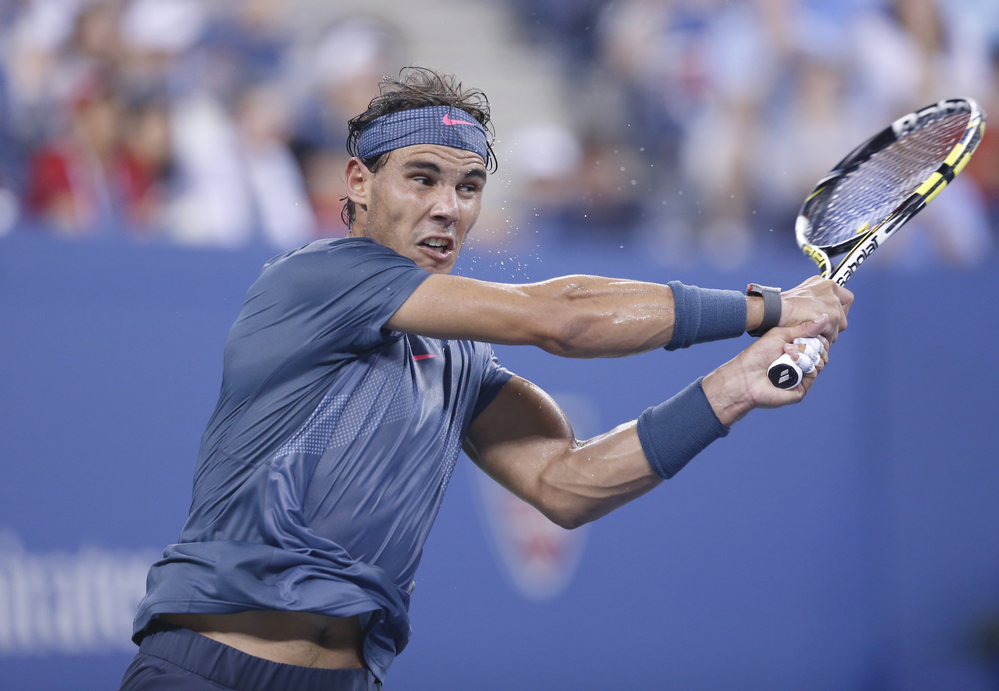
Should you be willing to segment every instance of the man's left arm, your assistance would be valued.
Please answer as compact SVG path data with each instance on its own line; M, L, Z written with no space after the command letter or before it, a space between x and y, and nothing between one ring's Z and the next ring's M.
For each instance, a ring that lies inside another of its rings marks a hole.
M796 348L790 344L794 337L818 336L828 322L827 318L790 328L774 328L734 358L665 403L647 411L642 417L586 441L577 441L561 408L540 388L519 377L512 378L472 424L465 439L465 453L491 477L562 527L573 528L601 517L648 492L676 472L711 441L728 433L728 428L754 408L771 408L796 403L803 398L827 359L827 350L815 371L805 376L802 386L791 390L775 389L762 374L775 358Z

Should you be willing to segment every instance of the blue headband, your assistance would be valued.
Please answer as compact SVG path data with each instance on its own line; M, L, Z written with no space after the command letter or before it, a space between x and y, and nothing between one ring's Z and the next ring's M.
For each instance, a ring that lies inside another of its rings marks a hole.
M488 164L488 138L485 128L472 116L460 109L446 106L433 106L395 112L375 119L362 130L358 140L357 151L359 159L367 159L392 150L419 144L435 144L475 152Z

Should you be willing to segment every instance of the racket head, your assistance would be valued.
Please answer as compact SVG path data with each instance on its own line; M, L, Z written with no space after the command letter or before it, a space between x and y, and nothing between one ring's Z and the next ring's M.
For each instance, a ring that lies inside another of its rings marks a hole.
M973 99L946 99L901 117L854 149L821 180L805 201L797 217L795 231L798 245L819 267L821 274L843 284L858 266L892 233L922 209L963 169L981 140L985 123L985 114ZM844 253L848 254L834 269L832 258Z

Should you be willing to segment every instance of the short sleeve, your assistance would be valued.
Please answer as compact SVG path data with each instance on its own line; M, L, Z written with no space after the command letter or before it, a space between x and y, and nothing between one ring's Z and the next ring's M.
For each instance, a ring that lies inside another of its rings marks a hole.
M488 362L473 412L472 421L494 400L501 390L514 375L508 370L501 366L490 348Z
M246 305L253 314L272 313L266 321L283 324L280 328L297 339L305 341L321 340L339 352L360 352L377 346L389 337L382 327L429 275L409 259L367 238L347 238L339 240L323 240L277 257L266 265L260 277L247 295Z

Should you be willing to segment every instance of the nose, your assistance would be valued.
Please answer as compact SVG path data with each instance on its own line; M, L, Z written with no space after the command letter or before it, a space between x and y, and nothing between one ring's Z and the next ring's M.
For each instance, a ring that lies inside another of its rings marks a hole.
M435 192L433 205L431 209L431 217L436 221L441 223L446 226L452 224L458 220L459 216L459 209L457 195L457 191L448 185L440 185Z

